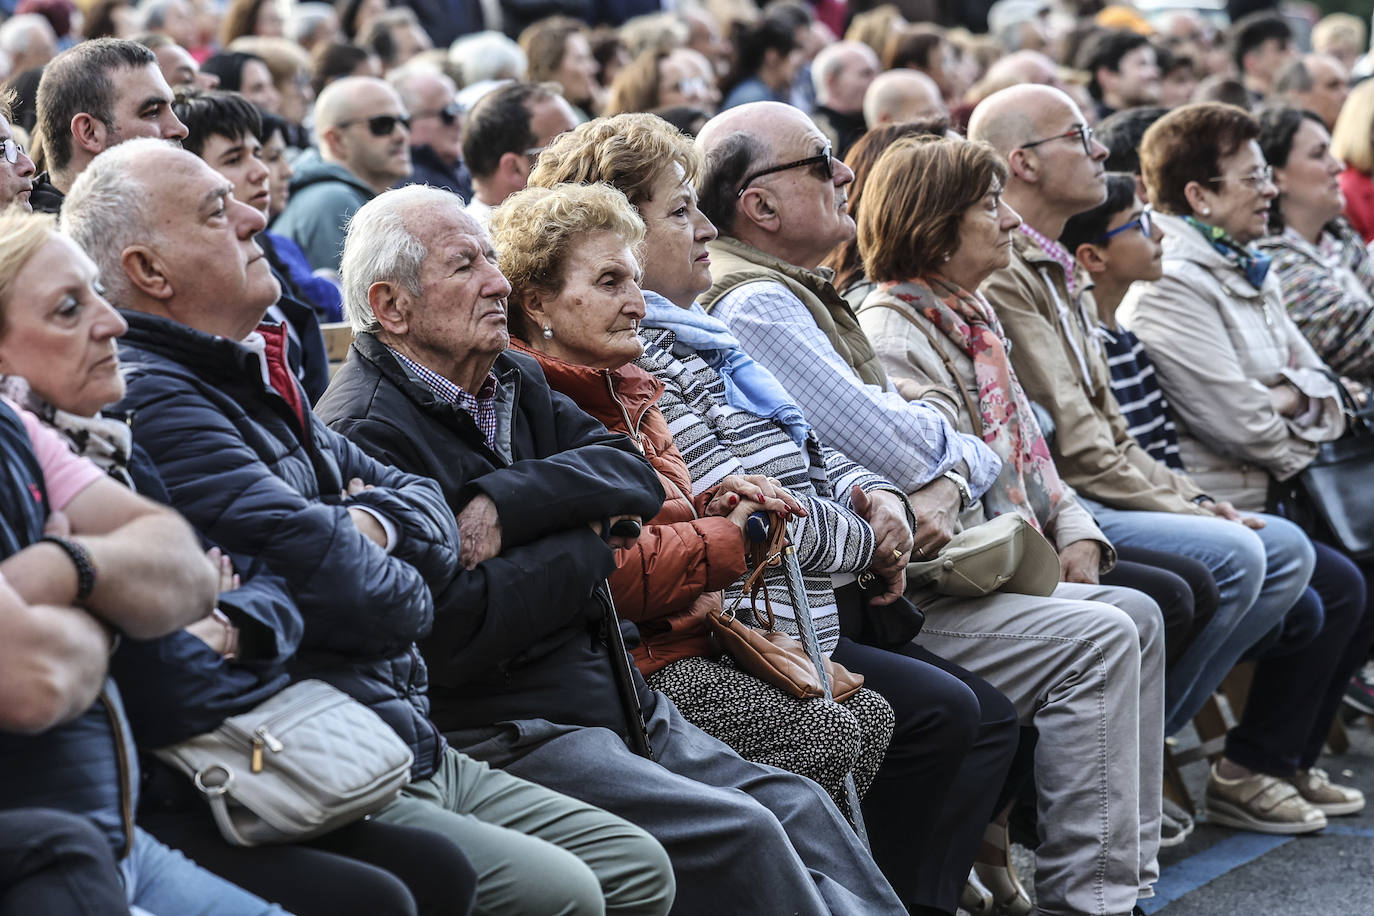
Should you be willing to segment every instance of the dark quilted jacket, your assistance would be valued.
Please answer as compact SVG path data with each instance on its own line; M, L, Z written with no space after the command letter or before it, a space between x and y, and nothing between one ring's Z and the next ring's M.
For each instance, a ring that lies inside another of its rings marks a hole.
M414 779L432 773L444 741L428 720L427 671L414 643L428 635L433 623L433 593L445 589L457 569L458 537L455 522L436 484L375 461L326 427L307 410L305 432L285 402L265 384L258 357L240 343L207 335L170 320L137 312L124 312L130 328L119 344L128 372L127 396L115 409L135 412L135 439L155 463L175 507L208 539L234 554L259 557L285 581L306 625L294 674L322 678L375 709L415 751ZM394 523L398 535L389 554L357 531L339 494L353 476L376 486L349 501L373 509Z

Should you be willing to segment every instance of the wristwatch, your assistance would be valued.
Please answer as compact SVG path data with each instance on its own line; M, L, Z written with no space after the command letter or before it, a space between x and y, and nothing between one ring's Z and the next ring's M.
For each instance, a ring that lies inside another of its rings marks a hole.
M941 476L949 480L955 485L959 492L960 500L960 511L961 513L967 510L973 502L973 498L968 481L960 474L952 470L948 470Z

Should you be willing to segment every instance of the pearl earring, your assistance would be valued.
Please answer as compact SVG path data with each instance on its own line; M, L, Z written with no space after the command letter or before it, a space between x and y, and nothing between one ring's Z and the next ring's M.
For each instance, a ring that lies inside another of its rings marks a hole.
M1207 207L1203 207L1200 211L1201 215L1208 218L1211 214L1211 210Z
M545 325L542 330L542 337L546 340L552 339L554 335L551 326Z

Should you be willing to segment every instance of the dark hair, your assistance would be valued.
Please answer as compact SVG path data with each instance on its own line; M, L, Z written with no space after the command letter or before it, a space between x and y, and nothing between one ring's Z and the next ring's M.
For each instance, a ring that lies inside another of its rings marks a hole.
M333 80L349 75L372 55L370 51L354 44L332 42L317 46L312 56L312 86L317 96Z
M521 31L518 41L520 48L526 53L528 61L527 78L530 82L550 82L556 80L556 75L567 52L567 41L570 36L587 32L583 21L568 16L557 15L538 20Z
M886 149L902 138L923 136L943 137L949 128L949 120L943 116L906 122L880 125L869 130L852 146L844 160L856 176L848 189L848 213L857 222L861 213L868 177L873 167ZM821 264L835 271L834 287L843 293L851 286L864 278L864 268L856 236L836 247Z
M171 108L186 127L188 134L182 141L182 147L202 158L205 143L210 136L220 136L234 141L248 135L261 138L263 127L259 109L237 92L221 90L201 90L193 88L185 88L177 91Z
M1233 23L1228 38L1229 49L1239 72L1244 73L1244 57L1264 44L1268 40L1277 40L1283 45L1291 44L1293 37L1292 29L1281 16L1270 12L1257 12L1246 16Z
M1182 46L1171 47L1166 45L1156 45L1155 49L1159 71L1162 77L1166 77L1172 73L1186 68L1196 75L1198 71L1198 63L1192 53L1186 48Z
M961 246L960 227L964 214L984 197L995 183L1006 183L1007 163L987 143L931 136L900 139L885 150L869 173L869 196L858 218L857 236L867 278L880 283L930 275Z
M1193 100L1197 102L1206 102L1228 104L1246 111L1250 109L1250 93L1239 79L1221 74L1214 74L1201 81L1194 93Z
M388 69L394 65L400 48L394 32L399 28L410 26L421 27L415 13L409 7L393 7L373 19L366 34L357 40L362 46L374 52Z
M1139 174L1140 168L1138 148L1145 132L1152 124L1169 111L1166 107L1151 106L1124 109L1104 119L1096 128L1097 140L1108 148L1109 156L1103 166L1110 172L1119 172Z
M464 123L462 142L464 160L474 178L484 178L495 173L504 154L513 152L521 154L535 144L536 138L530 128L531 116L530 106L555 95L537 83L515 83L502 86L487 93L470 110Z
M946 43L944 36L935 28L915 26L896 31L890 35L884 45L882 53L882 69L914 69L925 72L930 69L932 56L939 52Z
M82 37L87 40L99 38L116 36L116 25L114 17L114 13L122 7L133 8L133 3L128 0L98 0L84 20L82 28Z
M214 54L201 65L201 71L219 77L219 88L235 92L240 91L242 86L242 73L248 62L255 61L267 66L266 61L258 55L242 52L231 52L227 51Z
M48 168L62 170L70 163L73 152L70 123L77 114L87 113L113 130L115 90L113 75L117 70L132 70L157 63L153 52L137 42L122 39L102 38L81 42L56 56L44 69L36 95L37 127L42 137Z
M1107 232L1113 216L1132 207L1135 200L1136 183L1134 175L1111 171L1106 177L1107 196L1103 203L1087 211L1078 214L1068 220L1059 238L1059 242L1073 255L1079 246L1086 243L1095 243Z
M698 130L709 120L710 116L705 110L691 106L679 105L655 109L652 113L671 124L683 133L690 137L695 137Z
M1319 115L1313 112L1286 105L1279 105L1262 109L1257 115L1260 130L1258 140L1267 164L1276 169L1287 167L1294 140L1304 121L1310 121L1326 129L1326 125ZM1270 203L1270 228L1272 232L1281 232L1284 225L1280 203L1282 195L1276 195Z
M725 137L707 156L698 189L698 208L717 228L723 236L733 231L740 185L765 152L765 146L751 134L744 131L737 131Z
M37 120L36 97L44 68L33 68L13 76L3 84L3 88L12 94L10 122L21 126L32 135Z
M292 132L292 125L285 119L278 115L263 110L259 108L260 128L256 135L259 141L265 145L275 133L281 132L284 140L289 146Z
M350 41L357 39L357 18L366 0L335 0L335 10L339 20L341 29Z
M1146 131L1139 149L1142 174L1154 206L1162 212L1179 215L1192 213L1184 190L1189 181L1215 185L1221 159L1233 154L1245 143L1259 136L1259 125L1247 111L1231 105L1207 102L1183 106L1162 117Z
M794 31L808 27L815 21L815 15L810 5L802 0L772 0L763 7L763 15L782 23Z
M1077 56L1075 66L1089 75L1088 89L1094 99L1102 101L1102 88L1097 78L1097 70L1104 68L1113 72L1119 72L1121 60L1128 54L1151 43L1146 37L1135 32L1123 29L1098 32L1087 39Z
M757 75L768 51L772 50L782 57L789 55L797 46L794 27L783 19L765 16L755 23L737 22L731 34L731 41L735 50L734 67L722 86L722 91L727 93L743 80Z

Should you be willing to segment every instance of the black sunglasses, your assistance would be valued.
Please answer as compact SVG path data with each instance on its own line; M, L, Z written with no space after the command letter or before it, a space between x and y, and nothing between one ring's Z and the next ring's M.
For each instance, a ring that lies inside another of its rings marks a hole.
M381 115L368 118L348 120L339 123L335 126L341 129L365 122L369 131L374 137L385 137L391 135L398 124L410 131L411 117L407 115Z
M457 123L462 111L461 106L455 102L435 111L423 114L413 114L410 120L418 120L428 118L438 118L444 126L450 127Z
M752 182L761 177L775 173L800 168L819 167L825 181L833 181L833 161L831 144L827 143L822 153L808 158L763 169L746 176L737 193L737 198L742 196Z

